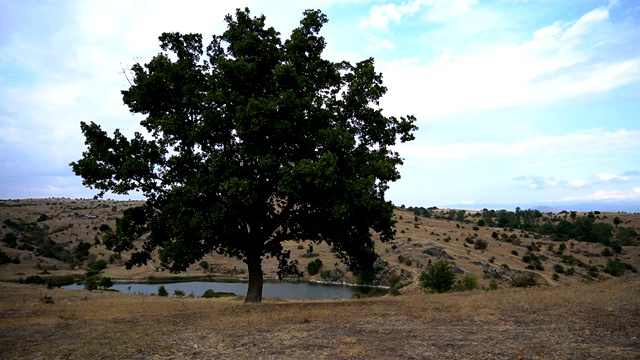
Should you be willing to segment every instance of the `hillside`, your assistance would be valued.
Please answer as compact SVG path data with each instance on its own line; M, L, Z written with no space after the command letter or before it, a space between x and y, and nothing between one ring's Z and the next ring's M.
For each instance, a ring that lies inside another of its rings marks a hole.
M401 293L416 293L420 273L439 258L445 258L453 265L460 280L465 274L475 274L481 287L488 288L493 280L500 287L506 287L516 278L527 272L535 274L539 284L557 286L605 280L613 276L606 271L609 263L617 259L617 264L626 264L627 275L638 276L633 270L640 268L640 247L625 244L637 244L640 227L640 215L624 213L538 213L520 212L514 224L514 212L419 209L396 209L397 235L394 241L376 245L379 255L377 284L397 287ZM0 249L4 255L0 271L0 280L19 279L38 274L42 276L73 274L84 274L92 265L101 260L107 265L102 274L116 280L130 280L174 275L156 269L154 264L128 271L122 265L128 254L116 254L105 249L100 240L104 233L115 227L115 220L124 209L140 204L135 201L90 200L56 198L48 199L0 200L1 240ZM285 244L302 271L310 262L320 258L323 266L320 273L313 276L304 271L306 279L343 282L358 282L325 244L293 243ZM224 277L246 277L246 269L242 262L217 255L210 255L203 259L208 265L206 269L195 263L184 275L208 275ZM264 265L265 277L276 278L276 262L267 258ZM580 236L580 227L590 227L585 238L595 242L579 241L569 236ZM565 226L574 230L563 232Z

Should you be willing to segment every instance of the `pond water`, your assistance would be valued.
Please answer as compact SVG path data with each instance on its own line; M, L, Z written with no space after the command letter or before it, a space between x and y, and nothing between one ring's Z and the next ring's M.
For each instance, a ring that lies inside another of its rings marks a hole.
M384 295L388 290L368 287L333 285L302 282L297 283L283 282L265 282L263 288L263 298L300 299L348 299L358 296ZM176 289L184 292L186 296L192 294L198 298L208 289L212 289L216 292L227 292L242 296L246 295L248 283L244 282L220 282L194 281L192 282L157 283L115 283L111 289L124 293L138 294L157 294L159 286L163 285L171 296ZM74 284L62 287L66 289L84 289L84 284Z

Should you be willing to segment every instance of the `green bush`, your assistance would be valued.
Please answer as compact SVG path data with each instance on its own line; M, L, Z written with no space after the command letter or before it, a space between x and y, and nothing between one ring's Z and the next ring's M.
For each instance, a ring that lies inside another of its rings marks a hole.
M472 290L477 288L478 286L478 280L476 276L472 274L466 274L463 278L461 284L466 290Z
M213 289L208 289L203 293L202 297L205 298L212 298L216 297L215 292Z
M495 280L491 280L489 285L489 289L492 290L498 290L499 287L497 281Z
M175 291L174 289L174 296L178 297L182 297L185 296L185 292L181 290L176 289Z
M310 275L317 275L323 265L322 261L320 259L316 259L312 261L307 265L307 270Z
M609 260L605 267L604 272L605 272L613 276L620 276L624 275L627 270L631 270L631 271L635 272L637 271L633 266L618 259Z
M420 279L420 283L422 287L429 288L436 292L441 293L451 290L455 281L455 274L453 268L449 262L443 259L437 261L428 267L427 271L422 273Z
M560 264L556 264L555 266L554 264L554 271L557 273L564 273L565 271L564 267Z
M530 287L537 286L537 279L535 274L531 273L524 273L523 275L513 278L511 284L512 287Z
M326 279L330 278L331 274L331 270L323 270L321 271L320 272L320 276L321 278L326 280Z
M166 289L162 284L158 289L158 296L160 296L165 297L169 295L167 290Z
M478 240L476 240L474 244L474 249L486 249L488 245L487 241L480 239Z

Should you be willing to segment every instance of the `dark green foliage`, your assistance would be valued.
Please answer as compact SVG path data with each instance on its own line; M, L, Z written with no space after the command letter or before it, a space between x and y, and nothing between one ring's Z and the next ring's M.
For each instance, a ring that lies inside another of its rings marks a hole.
M7 244L8 247L15 248L18 246L17 241L18 238L17 237L14 233L7 233L3 236L2 241L3 243Z
M421 273L420 282L421 286L432 290L439 293L450 291L455 281L455 275L454 270L450 263L446 260L440 259L429 266L426 272Z
M162 284L158 289L158 296L165 297L169 295L167 290L166 289Z
M106 261L101 259L99 260L95 260L95 258L91 260L90 260L87 265L88 268L87 272L87 276L90 277L98 274L107 267L107 263Z
M175 289L174 292L174 296L179 297L181 297L185 296L185 292L181 290L177 289Z
M627 270L631 270L631 271L635 272L637 271L633 266L618 259L614 259L608 261L605 267L604 272L605 272L613 276L620 276L624 275Z
M557 273L564 273L565 271L564 267L560 264L556 264L555 266L554 264L554 271Z
M512 287L530 287L537 286L538 283L536 275L532 273L525 273L520 276L513 278L511 284Z
M203 260L199 262L199 265L203 270L205 273L209 268L209 264L208 262Z
M560 276L559 277L558 273L554 273L552 276L552 279L555 281L559 280Z
M102 232L106 232L111 231L111 227L107 224L101 224L99 228L100 231Z
M46 214L42 214L38 217L37 221L40 222L46 221L50 219Z
M472 274L466 274L461 281L461 283L462 287L466 290L472 290L477 288L478 286L478 280L476 276Z
M608 248L606 247L602 250L601 255L604 256L608 257L613 255L613 252Z
M511 250L511 254L517 256L519 255L517 254L519 254L517 250L513 249L515 250Z
M112 287L113 285L111 278L107 277L101 277L98 283L98 287L99 287L104 290L105 290Z
M616 237L619 245L626 246L638 246L638 236L634 228L618 227L616 231Z
M497 232L493 231L491 236L493 237L491 238L498 239L498 237L499 237Z
M11 262L11 259L4 251L0 250L0 264L6 264Z
M588 274L592 277L596 278L598 275L598 268L595 266L590 266L588 270Z
M475 241L474 245L474 249L486 249L488 245L487 241L480 239L479 239Z
M400 179L397 168L404 161L394 149L396 143L413 140L415 117L386 117L377 105L386 90L371 58L353 65L347 62L335 63L321 58L327 42L318 34L328 18L319 11L306 10L299 25L284 42L276 30L265 26L265 16L252 17L246 8L226 17L227 31L214 37L205 50L200 34L163 33L159 38L163 50L148 63L132 65L132 87L122 92L123 100L131 112L147 116L140 124L150 135L136 134L130 140L117 130L111 138L97 123L80 123L87 147L80 160L71 164L74 172L83 178L84 185L97 189L99 198L107 192L126 194L137 189L147 199L143 206L126 209L114 232L105 236L104 245L118 252L133 250L135 240L145 239L126 263L126 267L147 263L156 252L160 267L176 272L183 271L207 254L214 252L242 260L248 266L249 286L246 301L260 301L262 288L262 257L269 256L278 259L280 276L300 273L281 243L290 240L305 240L328 243L351 269L371 269L376 257L371 229L383 242L394 238L393 204L384 198L390 182Z
M212 298L216 297L215 295L215 291L212 289L208 289L203 293L202 297L205 298Z
M317 275L323 265L322 261L320 259L316 259L312 261L307 265L307 272L311 275Z
M228 297L232 297L237 296L233 293L223 292L216 292L212 289L208 289L203 293L202 297L205 298L213 298Z
M489 290L498 290L499 286L496 280L491 280L489 286Z

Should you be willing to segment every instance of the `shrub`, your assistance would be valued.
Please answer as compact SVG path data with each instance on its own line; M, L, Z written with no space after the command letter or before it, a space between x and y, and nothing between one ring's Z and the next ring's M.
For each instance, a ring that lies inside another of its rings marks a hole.
M455 281L455 274L453 268L448 261L441 259L432 264L426 271L421 274L420 281L421 286L431 289L436 292L441 293L450 291Z
M613 254L609 248L606 247L602 250L601 255L607 257L614 255Z
M604 272L608 273L613 276L621 276L625 274L626 270L630 270L634 272L638 271L633 267L633 266L618 259L609 260L605 267Z
M554 271L557 273L564 273L565 271L564 267L560 264L556 264L555 266L554 264Z
M98 287L99 287L104 290L105 290L112 287L113 285L113 284L112 280L108 277L101 277L98 283Z
M461 283L464 288L468 290L472 290L477 288L478 286L478 280L476 276L472 274L466 274L463 278Z
M206 274L206 272L209 268L209 264L208 262L203 260L199 262L199 266L203 269L203 273L204 271Z
M185 292L181 290L175 289L174 292L174 296L178 297L182 297L185 296Z
M86 278L84 282L84 288L87 290L92 291L97 289L98 287L98 280L96 276L90 276Z
M498 239L498 233L494 231L495 232L492 232L491 236L493 237L491 238Z
M307 265L307 270L310 275L317 275L320 270L323 264L321 260L320 259L316 259L312 261Z
M596 278L598 275L598 268L595 266L590 266L588 270L588 274L592 277Z
M111 230L110 226L107 224L102 224L101 226L100 224L99 230L102 232L107 232Z
M559 277L558 273L554 273L552 276L552 278L554 281L558 281L559 279Z
M320 271L320 277L325 280L331 277L331 270L324 270Z
M488 245L487 241L480 239L478 240L476 240L474 244L474 249L486 249Z
M512 287L530 287L537 286L537 279L534 273L524 273L523 275L513 278L511 284Z
M213 289L208 289L203 293L202 297L205 298L212 298L216 297L215 292Z
M517 250L511 250L511 254L517 256L519 255L517 254L519 254Z
M489 285L489 289L492 290L498 290L499 287L497 281L495 280L491 280Z
M164 286L162 284L158 289L158 296L162 296L163 297L168 296L168 292Z

